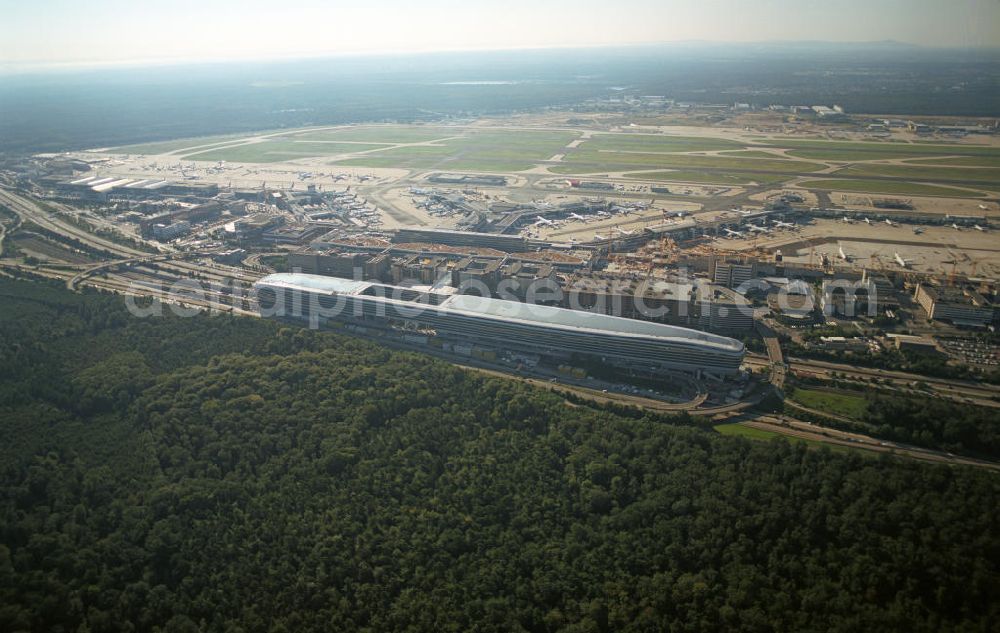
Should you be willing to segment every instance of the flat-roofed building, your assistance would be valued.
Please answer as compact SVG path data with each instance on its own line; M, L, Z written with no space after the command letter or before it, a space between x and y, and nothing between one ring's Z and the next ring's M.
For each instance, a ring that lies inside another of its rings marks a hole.
M728 332L732 333L749 332L753 330L753 309L743 296L732 289L705 283L697 285L696 302L698 317L698 325L704 329L715 332Z
M319 275L355 279L360 275L365 279L371 278L364 275L366 265L371 258L369 254L357 252L345 252L334 249L329 249L321 252L309 251L303 251L291 253L287 256L288 266L290 270L307 274Z
M393 283L409 283L434 284L447 275L450 282L452 271L462 259L460 256L451 254L441 255L418 254L407 257L398 257L391 264L391 278Z
M501 276L501 268L503 260L474 257L468 257L460 261L452 271L452 285L458 288L465 288L473 285L486 288L490 294L495 293Z
M646 320L685 326L698 324L698 315L694 300L694 285L688 282L650 279L632 279L625 277L610 277L595 275L580 275L566 278L562 285L562 306L572 308L635 319Z
M487 233L481 233L441 229L416 229L405 228L397 230L393 243L422 243L439 244L455 246L479 246L507 252L518 252L528 250L531 245L541 245L541 242L533 241L518 236Z
M730 338L675 326L549 306L536 305L477 296L446 294L367 282L300 274L273 274L255 283L261 316L304 320L315 326L335 321L368 333L399 338L411 342L439 342L531 354L557 361L582 357L624 369L656 369L722 376L737 374L745 353L743 343Z
M538 264L521 261L515 261L502 267L500 276L501 280L499 284L501 289L506 292L513 292L517 297L522 299L528 296L530 292L551 294L559 288L553 266L544 263Z
M721 260L716 260L713 272L713 279L714 283L730 288L736 288L754 278L756 274L756 268L754 262L736 262Z
M993 323L996 315L996 307L979 292L969 287L933 287L919 282L915 288L914 298L925 311L930 319L946 321L958 326L984 328Z

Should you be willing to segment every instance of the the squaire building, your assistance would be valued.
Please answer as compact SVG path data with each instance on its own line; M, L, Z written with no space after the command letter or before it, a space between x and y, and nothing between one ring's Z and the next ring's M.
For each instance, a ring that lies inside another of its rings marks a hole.
M686 328L583 311L468 295L453 294L323 276L292 273L267 275L255 284L261 316L300 319L318 325L331 321L350 324L372 330L423 337L460 344L560 358L582 355L629 368L660 368L721 376L737 373L744 354L744 346L738 340Z

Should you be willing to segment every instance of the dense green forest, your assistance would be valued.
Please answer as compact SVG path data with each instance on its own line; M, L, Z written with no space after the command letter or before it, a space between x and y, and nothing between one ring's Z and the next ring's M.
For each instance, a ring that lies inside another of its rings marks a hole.
M74 294L39 284L0 280L0 600L0 631L560 631L993 631L1000 614L998 475L986 471L811 449L781 440L752 442L663 418L616 416L513 381L486 378L420 355L394 352L366 342L256 319L224 317L134 319L116 297Z
M901 397L874 394L871 398L863 418L877 436L889 439L957 453L975 455L994 460L1000 459L1000 412L995 409L966 405L945 400L922 397Z
M861 411L852 415L833 405L817 409L837 417L815 416L796 407L792 400L786 400L785 410L790 415L828 426L870 435L878 438L911 444L937 450L995 461L1000 460L1000 413L997 409L960 403L915 392L905 395L871 389L865 393L849 389L842 393L862 400ZM800 384L817 384L825 386L825 381L808 381L798 378L794 382ZM844 417L853 418L849 423Z

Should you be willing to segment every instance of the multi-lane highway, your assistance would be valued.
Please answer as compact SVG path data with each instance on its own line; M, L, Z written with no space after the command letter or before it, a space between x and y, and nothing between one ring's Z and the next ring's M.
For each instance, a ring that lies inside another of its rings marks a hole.
M922 389L935 396L947 398L956 401L994 408L1000 408L1000 401L994 399L1000 396L1000 386L981 384L967 381L937 378L898 371L876 369L809 359L789 358L788 368L794 373L824 380L833 380L835 373L838 380L853 380L857 382L866 382L877 379L883 383L879 388L912 391ZM770 361L764 357L748 355L744 363L752 367L765 367L771 365Z
M86 246L93 249L124 257L136 257L149 256L150 254L99 236L80 227L71 222L64 220L42 208L37 202L29 198L14 193L4 188L0 188L0 204L6 207L19 216L22 221L29 221L47 231L73 239Z
M208 260L205 253L149 253L106 239L50 212L29 198L0 188L0 203L13 211L21 221L31 222L51 233L63 236L110 257L107 261L85 266L32 266L5 261L2 268L32 275L64 280L71 289L86 285L130 296L156 297L165 303L242 315L256 315L249 288L262 273L238 267L220 265ZM905 455L928 460L1000 468L997 464L964 458L819 426L785 416L754 415L747 412L766 394L758 389L755 397L729 404L705 407L705 393L686 403L671 403L630 394L594 389L592 384L579 383L560 377L555 384L549 376L523 377L545 387L571 391L596 402L618 402L662 412L686 411L703 416L746 416L742 423L782 434L827 443ZM835 378L860 381L880 380L880 387L913 393L919 387L934 396L1000 408L1000 388L971 382L927 377L903 372L867 368L815 360L783 357L779 343L773 332L763 331L768 357L749 354L745 363L751 367L770 367L771 381L780 390L787 370L828 380ZM483 365L479 371L495 371ZM196 289L191 286L192 281L199 282Z
M748 417L740 423L746 426L791 437L841 446L878 452L895 454L938 463L960 464L987 468L1000 471L1000 463L968 457L964 457L902 443L877 439L867 435L839 430L821 426L782 415L761 415Z

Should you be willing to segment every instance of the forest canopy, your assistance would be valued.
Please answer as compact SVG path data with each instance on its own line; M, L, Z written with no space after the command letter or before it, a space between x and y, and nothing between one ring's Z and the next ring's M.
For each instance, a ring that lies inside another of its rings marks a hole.
M51 286L0 280L0 589L0 630L9 631L649 631L988 631L998 619L1000 540L997 476L991 472L810 448L780 440L753 443L659 417L628 418L574 403L516 381L482 377L422 355L390 351L368 342L252 318L216 317L135 319L115 296L73 294Z

